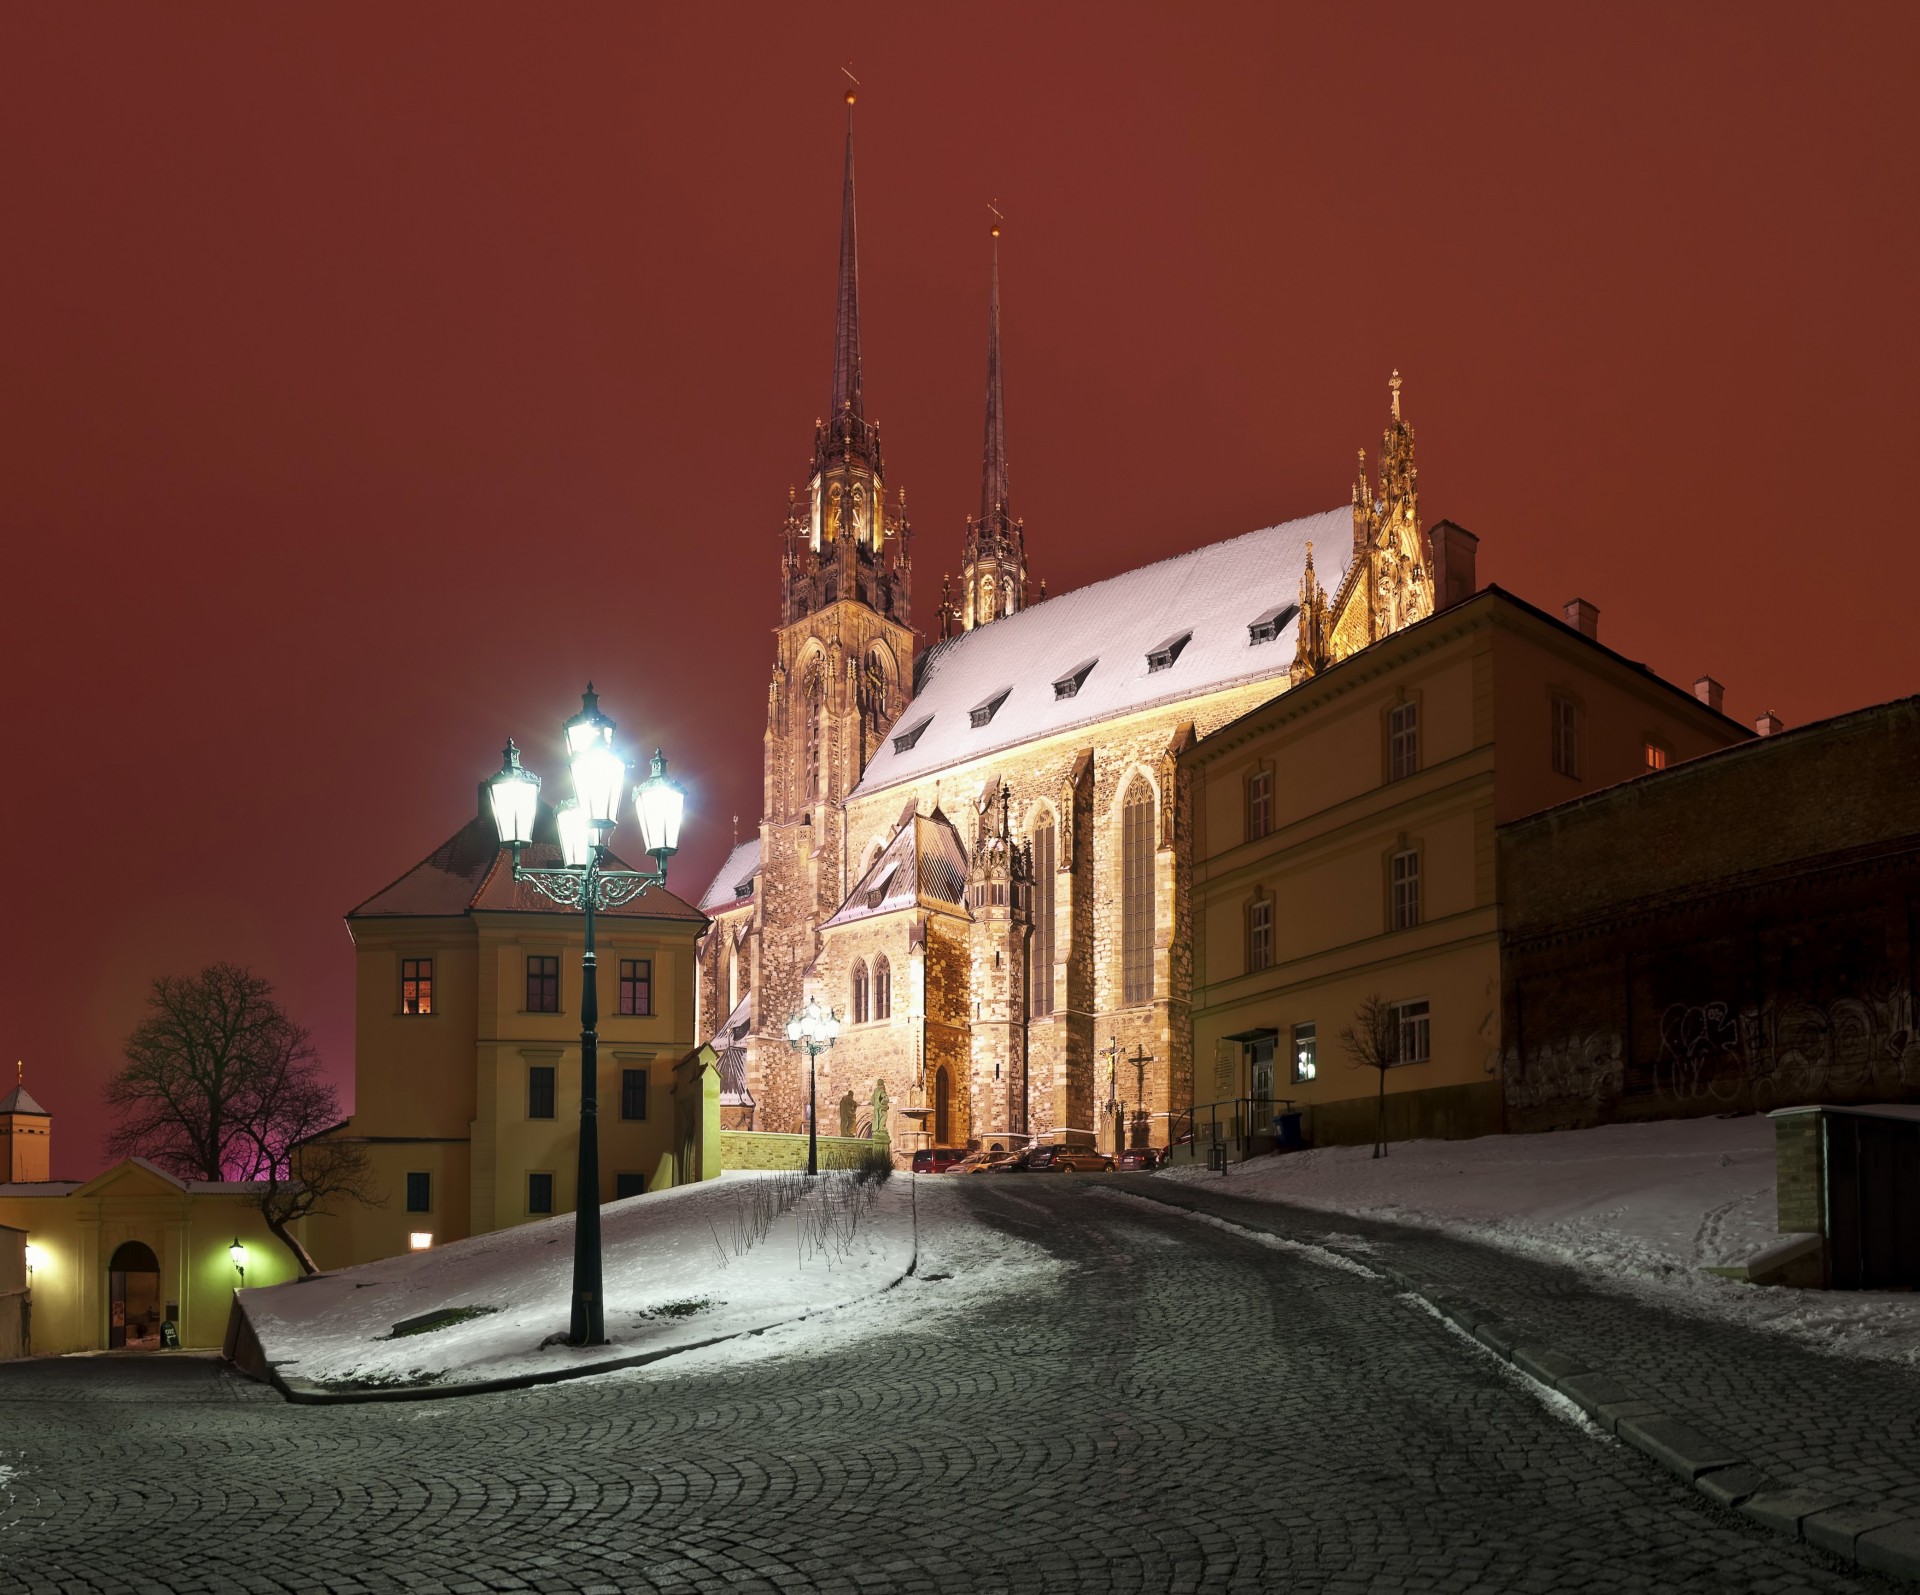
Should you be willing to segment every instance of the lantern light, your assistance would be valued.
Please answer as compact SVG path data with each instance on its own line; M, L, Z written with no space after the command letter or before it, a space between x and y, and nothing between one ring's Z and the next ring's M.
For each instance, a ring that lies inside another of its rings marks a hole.
M615 723L597 708L597 695L589 683L580 713L565 723L564 730L575 793L589 823L595 827L602 838L617 822L617 813L625 785L626 767L611 747Z
M410 1249L416 1251L431 1249L434 1237L432 1232L410 1232L409 1241Z
M233 1264L240 1276L243 1283L247 1264L247 1247L236 1237L229 1246L229 1254Z
M537 813L540 785L539 774L522 768L518 748L510 738L503 754L503 767L489 782L489 790L499 841L503 845L523 845L530 842Z
M577 801L569 799L558 805L555 812L556 824L564 864L570 868L585 868L593 851L593 834L585 812Z
M677 851L685 800L685 790L666 776L666 757L661 749L656 748L651 763L651 777L635 786L635 808L645 851L663 860Z
M31 1280L37 1268L44 1259L44 1254L39 1246L30 1242L24 1246L25 1262L29 1280Z

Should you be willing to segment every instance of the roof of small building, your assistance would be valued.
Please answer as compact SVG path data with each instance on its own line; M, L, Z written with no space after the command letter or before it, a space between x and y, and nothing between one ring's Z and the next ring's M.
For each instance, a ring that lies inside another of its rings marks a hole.
M25 1089L23 1084L19 1084L3 1098L0 1098L0 1113L51 1117L47 1110L40 1106Z
M937 807L931 814L911 816L882 851L823 929L847 924L908 908L936 906L950 909L964 904L967 863L967 851L951 821Z
M737 906L751 897L753 884L759 872L761 846L759 836L734 845L699 900L699 906L704 913L712 914Z
M477 912L570 913L544 896L531 882L513 879L511 850L500 846L492 817L479 813L434 852L381 891L350 911L348 919L457 916ZM696 908L663 887L654 887L625 905L600 912L625 918L704 921L705 916ZM522 849L522 863L529 867L556 866L563 860L552 830L552 810L542 803L534 841ZM610 853L610 866L621 869L629 867Z
M1212 544L1066 593L938 644L925 655L915 693L852 794L860 797L1037 738L1245 683L1286 676L1294 660L1297 613L1268 640L1252 642L1248 627L1294 606L1311 541L1323 585L1336 589L1352 556L1352 507L1342 507ZM1152 669L1148 655L1157 650L1174 657Z

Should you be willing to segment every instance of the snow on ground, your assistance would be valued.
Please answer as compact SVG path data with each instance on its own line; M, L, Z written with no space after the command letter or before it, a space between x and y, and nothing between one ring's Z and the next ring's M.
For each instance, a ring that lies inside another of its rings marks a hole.
M871 1296L900 1278L914 1257L915 1197L911 1175L864 1188L873 1195L846 1244L820 1244L818 1192L836 1184L845 1201L844 1178L829 1174L752 1244L743 1244L755 1207L763 1207L783 1176L734 1172L714 1181L609 1203L602 1210L607 1347L581 1350L541 1342L568 1329L574 1224L568 1214L407 1255L243 1293L246 1309L266 1356L285 1377L346 1387L465 1382L582 1367L754 1330ZM394 1336L395 1324L444 1309L485 1308L485 1312L424 1332Z
M1757 1287L1705 1273L1706 1268L1739 1264L1775 1240L1774 1126L1764 1115L1665 1121L1532 1135L1489 1136L1473 1140L1394 1142L1386 1159L1372 1159L1370 1146L1332 1147L1251 1160L1222 1177L1197 1166L1167 1170L1159 1178L1194 1184L1216 1182L1231 1195L1450 1231L1582 1269L1666 1305L1787 1333L1830 1351L1876 1357L1920 1368L1920 1293L1829 1292Z

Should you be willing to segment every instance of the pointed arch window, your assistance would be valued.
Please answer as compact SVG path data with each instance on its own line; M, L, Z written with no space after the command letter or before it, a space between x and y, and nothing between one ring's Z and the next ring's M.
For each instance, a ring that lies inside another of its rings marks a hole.
M1145 779L1136 778L1127 793L1122 812L1122 972L1123 1002L1130 1004L1151 1001L1154 987L1155 887L1154 871L1156 840L1154 791Z
M1033 888L1032 934L1029 945L1030 965L1029 987L1031 1015L1041 1017L1053 1014L1055 1006L1055 926L1054 876L1057 858L1057 835L1051 814L1044 814L1032 834Z
M824 704L824 681L822 672L817 663L808 675L805 694L804 756L808 797L816 801L824 795L824 762L822 742L822 723Z
M857 1024L867 1022L869 1017L869 976L864 960L855 960L851 975L851 996L852 1022Z
M890 1018L891 1006L891 982L890 963L884 955L879 955L874 962L872 980L872 1007L874 1020L885 1020Z

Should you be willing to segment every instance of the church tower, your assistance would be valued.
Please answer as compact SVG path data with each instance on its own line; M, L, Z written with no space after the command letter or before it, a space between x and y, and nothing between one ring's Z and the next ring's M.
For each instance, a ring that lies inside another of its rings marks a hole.
M24 1089L24 1063L16 1063L16 1087L0 1100L0 1182L13 1183L44 1182L50 1179L50 1139L51 1117Z
M785 1059L784 1025L803 1006L802 975L819 948L815 927L830 918L852 886L843 804L911 694L913 670L910 539L902 492L887 503L880 430L865 414L859 316L852 92L849 88L831 402L827 416L817 422L805 496L790 492L781 564L782 602L764 743L760 882L754 917L753 1032L761 1040L749 1070L762 1077L754 1092L769 1110L762 1127L800 1128L790 1068L772 1063L775 1050Z
M991 276L985 431L980 515L968 520L958 601L942 602L942 634L949 633L955 621L966 631L1027 607L1024 525L1010 514L1000 346L1000 307L998 273L998 224L992 228L993 246Z

